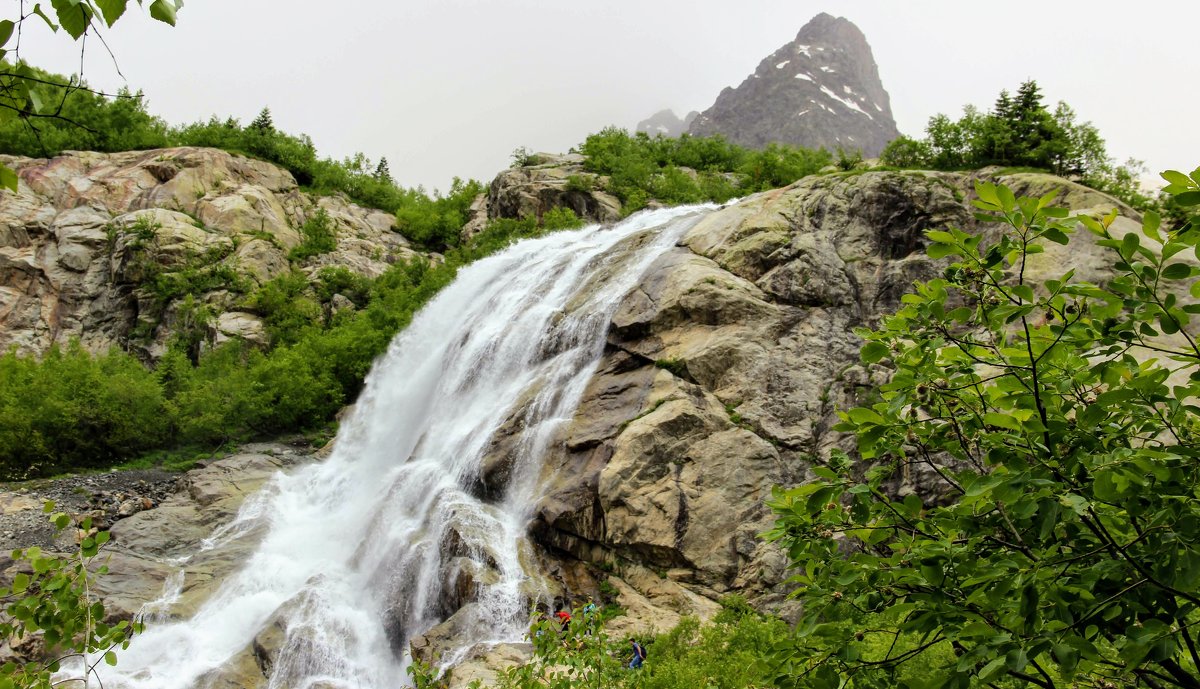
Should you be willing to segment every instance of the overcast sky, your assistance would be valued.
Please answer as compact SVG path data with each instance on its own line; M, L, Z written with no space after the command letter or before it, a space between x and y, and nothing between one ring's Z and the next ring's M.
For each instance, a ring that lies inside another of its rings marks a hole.
M266 104L278 128L311 135L321 154L342 157L361 150L374 160L385 154L399 183L445 189L453 175L490 180L519 145L542 151L565 151L605 125L632 126L667 106L679 113L708 108L723 87L741 83L761 59L791 39L819 11L847 17L861 28L871 45L900 130L918 136L930 114L959 112L964 103L990 106L999 90L1035 77L1050 102L1064 100L1099 127L1114 158L1141 157L1153 171L1200 165L1200 89L1195 76L1195 35L1200 22L1200 3L1191 0L1093 1L1026 0L978 3L961 0L743 0L337 0L187 0L175 29L141 16L127 16L107 37L127 82L117 77L99 43L89 42L85 75L93 86L114 89L125 83L145 90L151 111L174 123L231 115L247 123ZM31 63L62 73L78 71L78 46L41 28L25 35L22 52Z

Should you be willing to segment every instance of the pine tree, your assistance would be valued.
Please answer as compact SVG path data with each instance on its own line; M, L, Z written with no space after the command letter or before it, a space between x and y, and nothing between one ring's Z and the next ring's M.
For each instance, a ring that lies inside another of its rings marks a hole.
M384 181L391 183L393 181L386 157L381 157L374 171L374 176L377 180Z
M1006 89L1001 91L999 96L993 109L993 115L1005 121L1012 116L1014 103L1009 92Z
M251 123L248 127L263 132L270 132L274 131L273 123L269 107L264 107L257 117Z

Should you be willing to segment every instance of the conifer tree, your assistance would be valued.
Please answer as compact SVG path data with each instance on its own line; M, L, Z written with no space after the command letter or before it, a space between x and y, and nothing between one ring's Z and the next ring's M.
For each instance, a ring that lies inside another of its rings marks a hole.
M250 128L263 132L274 132L274 127L269 107L264 107L257 117L250 123Z
M384 155L379 161L374 172L374 176L377 180L384 181L391 183L393 181L386 157Z

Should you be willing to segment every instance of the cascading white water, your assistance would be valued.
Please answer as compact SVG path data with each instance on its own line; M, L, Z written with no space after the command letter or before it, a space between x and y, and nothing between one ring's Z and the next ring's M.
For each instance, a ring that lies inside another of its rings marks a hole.
M271 620L280 620L287 633L272 671L270 687L394 687L404 685L407 641L442 620L446 573L475 568L479 594L459 615L465 616L462 644L519 639L527 621L529 601L543 592L536 572L530 570L525 528L537 495L541 459L563 424L570 420L604 347L606 328L617 305L655 259L706 213L705 206L644 212L608 229L595 226L522 242L466 268L414 320L376 363L353 413L343 425L329 459L277 475L212 542L251 534L261 539L244 565L187 621L154 623L123 652L117 667L100 666L105 688L180 689L203 686L207 676L245 648ZM517 413L516 459L502 494L487 502L478 496L480 464L496 431Z

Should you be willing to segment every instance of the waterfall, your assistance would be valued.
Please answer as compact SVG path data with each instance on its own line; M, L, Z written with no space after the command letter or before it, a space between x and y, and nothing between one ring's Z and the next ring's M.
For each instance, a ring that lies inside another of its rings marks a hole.
M517 641L525 630L530 602L547 592L532 563L525 528L537 499L542 459L573 414L604 347L607 326L617 305L653 262L706 213L706 206L642 212L613 227L594 226L524 241L467 267L415 317L375 364L352 414L342 425L330 458L275 476L205 547L215 547L224 539L253 537L258 541L243 565L188 620L154 622L122 652L117 667L99 666L105 688L184 689L199 687L273 623L285 634L268 684L271 688L392 687L405 685L408 641L443 620L448 588L457 577L470 576L476 593L462 612L462 649L479 642ZM515 432L504 484L480 491L481 465L498 429L507 424Z

